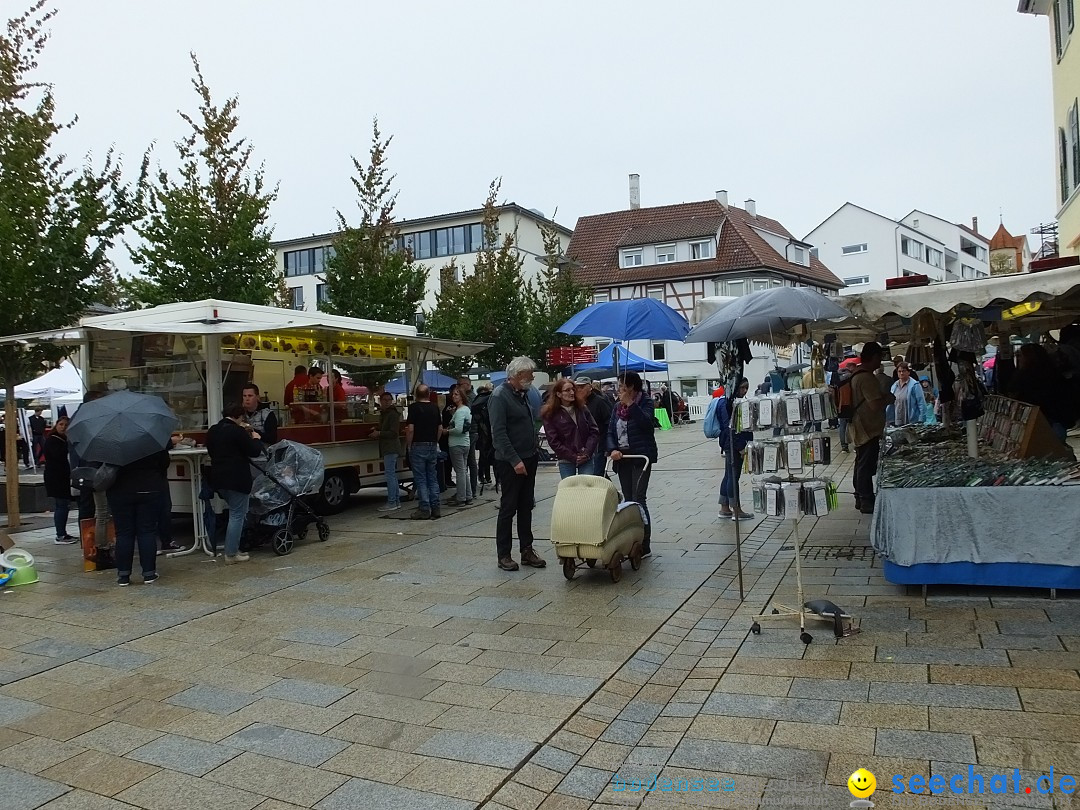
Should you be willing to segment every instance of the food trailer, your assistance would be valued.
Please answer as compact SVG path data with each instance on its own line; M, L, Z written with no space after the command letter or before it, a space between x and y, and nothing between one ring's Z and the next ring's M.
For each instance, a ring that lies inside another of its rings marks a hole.
M207 428L218 421L225 401L240 401L244 384L255 382L278 418L279 436L318 448L325 458L326 473L319 497L323 511L343 509L348 495L364 486L384 486L384 471L377 440L369 436L379 423L377 409L365 401L330 401L331 388L298 390L295 405L285 405L285 386L292 380L294 367L318 365L328 375L335 362L352 366L404 366L410 386L430 361L473 355L485 349L488 344L438 340L419 335L414 326L214 300L207 300L83 318L78 327L4 339L78 346L82 375L89 391L129 390L161 396L177 413L183 434L200 446L176 453L170 474L174 512L198 512L198 467L205 459L204 443ZM399 476L409 481L401 454ZM200 520L195 520L197 536L202 535Z

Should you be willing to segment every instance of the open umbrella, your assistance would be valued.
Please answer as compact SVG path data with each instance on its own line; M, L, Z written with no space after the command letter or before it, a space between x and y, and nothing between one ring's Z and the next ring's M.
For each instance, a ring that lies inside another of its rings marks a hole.
M577 313L556 330L569 335L607 337L624 341L639 339L660 340L664 339L683 340L689 331L689 324L681 314L662 302L652 298L633 299L603 302L592 305Z
M601 379L617 375L621 371L652 372L666 371L668 367L666 363L645 359L629 351L624 345L612 343L599 353L596 362L576 366L576 372L589 375L596 379Z
M810 288L802 287L777 287L744 295L714 313L692 329L685 338L685 342L730 342L741 339L772 340L772 335L785 332L797 326L823 320L849 318L851 314L836 302Z
M179 426L179 421L170 407L158 396L119 391L80 406L68 427L68 437L77 455L84 461L100 462L122 466L150 455L165 448L171 435Z

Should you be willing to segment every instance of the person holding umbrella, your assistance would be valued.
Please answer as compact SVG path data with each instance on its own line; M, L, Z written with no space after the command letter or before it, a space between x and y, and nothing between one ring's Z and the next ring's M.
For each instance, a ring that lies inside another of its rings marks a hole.
M225 564L249 561L249 555L238 550L249 505L249 500L254 480L252 474L251 459L262 455L265 449L261 436L244 421L244 408L240 402L232 402L225 405L221 420L208 431L206 444L211 463L210 470L211 483L228 505L229 517L225 540Z

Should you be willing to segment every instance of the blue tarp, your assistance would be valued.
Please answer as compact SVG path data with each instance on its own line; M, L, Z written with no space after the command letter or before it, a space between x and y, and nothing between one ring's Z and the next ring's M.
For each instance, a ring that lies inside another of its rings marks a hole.
M423 372L423 383L438 391L447 391L451 385L456 384L456 379L446 376L435 370L428 370ZM406 381L404 375L399 375L386 384L385 390L395 395L406 394Z
M582 374L599 378L615 376L616 349L618 352L617 358L619 372L625 371L646 372L656 372L667 371L667 363L652 361L638 356L627 350L624 345L612 343L600 352L595 363L578 365L574 366L574 374Z

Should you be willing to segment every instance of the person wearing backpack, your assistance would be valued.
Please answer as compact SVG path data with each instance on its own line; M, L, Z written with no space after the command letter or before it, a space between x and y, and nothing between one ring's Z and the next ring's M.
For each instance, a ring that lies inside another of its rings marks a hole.
M857 372L853 374L849 386L851 390L852 402L850 434L856 453L853 476L853 485L857 510L865 514L874 513L875 499L873 479L877 469L881 443L886 424L886 410L894 401L894 396L880 385L875 372L880 370L884 351L880 344L871 341L864 344L861 354L861 363Z
M725 473L720 486L719 495L720 509L717 516L723 519L746 520L753 519L754 515L737 507L737 495L742 465L742 456L749 441L753 439L753 431L741 431L731 435L731 413L727 399L721 395L714 398L710 404L705 421L706 436L718 439L718 444L725 460ZM743 398L747 395L749 384L747 378L741 378L736 391L736 398Z

